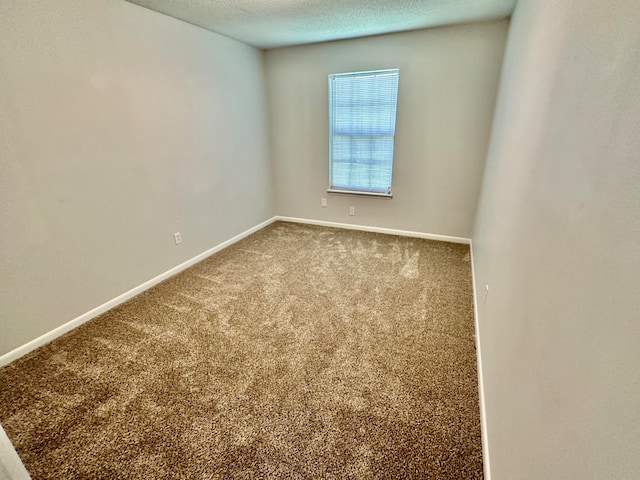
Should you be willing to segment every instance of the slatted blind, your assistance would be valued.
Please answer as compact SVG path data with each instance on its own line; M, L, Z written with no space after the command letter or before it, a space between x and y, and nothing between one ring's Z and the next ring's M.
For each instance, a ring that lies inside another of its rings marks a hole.
M399 69L329 75L329 119L330 141L330 182L329 191L347 191L391 195L391 190Z

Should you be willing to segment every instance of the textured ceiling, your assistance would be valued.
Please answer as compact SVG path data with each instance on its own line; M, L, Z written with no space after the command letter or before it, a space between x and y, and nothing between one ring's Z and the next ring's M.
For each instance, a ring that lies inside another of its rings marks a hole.
M511 14L517 0L127 0L137 4L261 48L269 48L350 38L451 24L507 17Z

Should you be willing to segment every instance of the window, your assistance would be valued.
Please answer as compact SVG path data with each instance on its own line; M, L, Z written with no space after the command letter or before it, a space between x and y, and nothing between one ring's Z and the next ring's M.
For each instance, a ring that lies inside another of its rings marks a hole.
M391 69L378 71L335 74L329 75L330 185L328 191L336 193L355 193L391 197L392 173L399 70Z

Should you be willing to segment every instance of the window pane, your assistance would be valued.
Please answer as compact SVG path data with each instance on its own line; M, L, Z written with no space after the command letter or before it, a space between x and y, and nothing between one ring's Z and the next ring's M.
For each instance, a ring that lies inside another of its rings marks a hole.
M398 69L384 71L329 75L330 93L330 187L381 193L389 193L391 185L398 82Z
M391 185L392 171L392 162L394 143L394 136L376 136L334 135L332 145L332 187L380 192L386 192Z

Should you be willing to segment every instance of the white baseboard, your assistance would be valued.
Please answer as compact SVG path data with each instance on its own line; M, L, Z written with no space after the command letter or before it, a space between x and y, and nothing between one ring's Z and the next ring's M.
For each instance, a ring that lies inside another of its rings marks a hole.
M482 448L483 454L484 480L491 480L491 474L489 448L487 426L483 374L480 334L479 325L478 302L478 297L477 293L473 251L473 245L471 242L470 247L470 252L472 275L472 284L474 307L475 341L476 345L479 396L479 400L481 427Z
M388 234L419 238L471 245L470 239L417 232L307 219L279 216L275 216L263 222L169 270L76 318L29 342L5 354L0 357L0 368L10 363L107 311L123 303L133 297L190 267L210 256L276 221L282 221ZM6 470L11 480L27 480L31 479L1 426L0 427L0 473ZM473 275L473 284L476 330L476 347L478 358L478 369L480 392L480 404L485 480L490 480L490 473L487 441L486 436L486 424L478 325L475 280ZM472 273L473 271L473 253L471 249Z
M326 221L292 217L280 216L276 216L274 220L289 222L315 225L354 230L371 232L394 235L418 238L455 243L470 245L471 241L469 238L440 235L420 232L409 231L362 225L341 223Z
M167 271L105 303L83 314L31 341L5 354L0 357L0 368L10 363L94 318L126 301L172 276L188 268L221 250L276 221L282 221L323 226L404 236L456 243L470 244L470 239L466 238L441 235L360 225L281 216L275 216L265 221Z
M0 357L0 367L5 366L19 358L40 347L107 311L121 304L135 296L201 261L219 251L231 245L276 221L277 217L273 217L216 246L157 276L105 303L48 332L41 336L1 356Z

